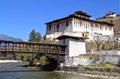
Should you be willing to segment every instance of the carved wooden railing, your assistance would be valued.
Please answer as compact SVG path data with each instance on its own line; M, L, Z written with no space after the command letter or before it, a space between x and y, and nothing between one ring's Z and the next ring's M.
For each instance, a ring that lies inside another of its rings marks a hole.
M25 42L16 42L12 41L0 40L0 52L9 52L24 53L44 53L59 54L63 55L67 54L65 53L66 47L66 45L54 44L41 43L37 43Z

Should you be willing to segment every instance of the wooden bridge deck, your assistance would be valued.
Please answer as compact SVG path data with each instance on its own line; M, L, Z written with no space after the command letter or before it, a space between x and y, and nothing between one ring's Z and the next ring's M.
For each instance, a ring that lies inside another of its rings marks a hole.
M23 53L43 53L54 54L65 55L66 53L65 54L66 45L53 44L39 43L24 42L16 42L12 41L0 40L0 52L8 52Z

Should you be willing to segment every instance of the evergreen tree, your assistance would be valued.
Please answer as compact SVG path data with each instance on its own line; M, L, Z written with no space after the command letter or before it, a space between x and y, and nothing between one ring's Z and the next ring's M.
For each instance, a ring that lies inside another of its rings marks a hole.
M29 38L29 40L27 41L32 42L40 42L41 38L41 34L39 32L35 32L34 28L30 33Z
M29 39L28 41L30 42L33 42L35 38L35 30L34 29L30 32Z
M38 32L36 32L36 37L35 35L36 42L40 42L41 38L41 34Z

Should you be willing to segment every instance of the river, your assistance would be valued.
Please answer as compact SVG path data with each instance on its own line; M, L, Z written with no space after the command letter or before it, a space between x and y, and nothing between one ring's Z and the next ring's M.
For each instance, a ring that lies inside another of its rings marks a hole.
M0 63L0 79L96 79L98 78L83 77L84 76L74 75L62 73L51 72L39 71L26 71L29 69L21 67L21 64L23 63Z

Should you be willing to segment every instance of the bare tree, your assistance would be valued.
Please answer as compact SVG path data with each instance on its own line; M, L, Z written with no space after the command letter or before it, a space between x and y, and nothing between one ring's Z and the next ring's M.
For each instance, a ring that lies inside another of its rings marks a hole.
M103 35L105 36L101 35L94 35L94 38L93 39L96 45L97 49L97 50L106 49L110 49L108 50L114 49L114 37L110 36L112 37L108 36Z
M102 35L94 35L93 39L96 45L98 51L101 50L102 46L103 45L105 41Z
M108 41L110 49L114 49L114 47L115 41L114 43L115 39L116 38L108 36L109 41L108 39Z

